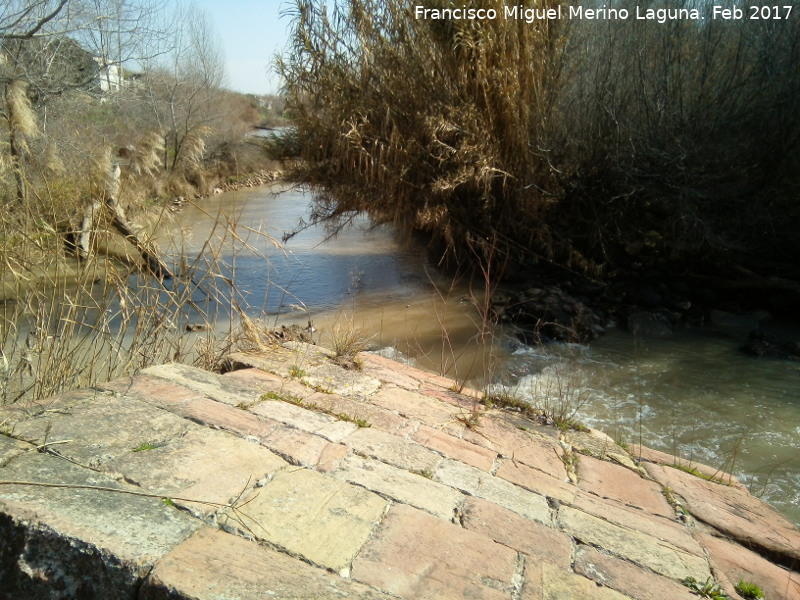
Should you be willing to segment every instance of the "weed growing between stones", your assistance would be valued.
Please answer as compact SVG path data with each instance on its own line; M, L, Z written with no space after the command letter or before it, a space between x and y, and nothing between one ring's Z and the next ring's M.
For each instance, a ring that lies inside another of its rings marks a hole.
M307 372L298 365L293 365L289 367L289 376L296 379L301 379L307 376Z
M303 406L304 402L302 398L289 393L279 393L270 391L265 393L261 396L261 400L269 400L282 401L296 405Z
M732 484L712 475L704 473L689 465L684 465L676 462L665 466L669 466L705 480L712 482L730 486Z
M731 600L730 596L723 592L719 582L713 580L712 578L708 578L705 582L699 582L693 577L688 577L683 580L683 584L689 588L694 593L702 598L706 598L712 600Z
M747 600L765 600L765 595L761 588L757 584L740 579L735 586L735 591Z
M297 396L288 393L283 394L272 392L267 392L261 396L261 400L272 400L283 401L305 409L329 415L341 421L350 422L361 428L367 428L372 425L366 420L359 417L336 411L319 405L313 402L308 402Z
M427 479L433 479L433 475L434 475L433 471L429 468L423 468L425 469L417 470L412 470L411 472Z
M141 452L156 449L164 445L150 442L143 442L139 444L139 445L132 449L132 452Z

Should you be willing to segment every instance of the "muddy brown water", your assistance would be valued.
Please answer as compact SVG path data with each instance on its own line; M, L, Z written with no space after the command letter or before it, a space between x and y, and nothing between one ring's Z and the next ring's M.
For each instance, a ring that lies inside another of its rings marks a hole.
M562 344L545 347L523 346L503 327L485 327L479 310L485 299L480 283L454 282L440 275L421 249L403 244L388 227L372 228L361 218L332 238L323 226L310 227L279 247L276 241L308 216L311 194L281 184L213 196L181 211L172 232L179 231L182 249L190 257L210 238L217 239L218 252L236 286L240 305L269 325L312 322L322 343L329 342L334 321L346 319L370 338L371 346L380 353L480 386L509 389L536 404L548 403L551 409L575 413L578 421L603 430L620 442L643 444L730 471L793 521L800 525L800 363L747 357L738 350L741 341L720 330L681 330L668 339L643 340L616 329L587 346ZM221 217L235 221L239 240L223 235L217 223ZM800 338L800 327L773 322L769 326Z

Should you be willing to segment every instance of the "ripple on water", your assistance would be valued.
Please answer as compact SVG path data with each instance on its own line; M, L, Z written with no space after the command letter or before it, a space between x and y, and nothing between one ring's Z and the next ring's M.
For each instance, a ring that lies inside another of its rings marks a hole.
M568 366L572 377L588 384L593 398L579 409L580 422L605 431L618 440L643 444L729 471L796 523L800 524L800 426L800 372L793 363L754 359L741 354L735 340L693 332L680 333L670 340L654 340L644 344L624 332L612 332L581 351L571 348L565 351L557 347L530 349L515 352L512 360L525 359L546 367L530 372L525 366L514 363L514 372L526 374L516 378L518 387L534 405L542 399L536 394L559 361Z

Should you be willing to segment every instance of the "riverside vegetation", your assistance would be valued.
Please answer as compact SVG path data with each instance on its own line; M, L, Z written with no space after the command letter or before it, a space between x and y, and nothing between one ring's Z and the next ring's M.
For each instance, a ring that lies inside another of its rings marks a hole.
M166 5L136 0L126 3L40 0L25 2L11 0L0 13L0 401L4 403L43 398L73 387L90 385L148 365L182 358L212 365L227 342L216 339L207 325L235 303L236 292L223 277L217 249L209 240L202 253L175 266L165 264L149 233L173 217L170 208L240 181L249 182L253 173L275 167L264 155L258 138L245 136L255 126L280 120L280 104L225 90L222 57L212 29L202 12L179 7L169 14ZM223 242L235 234L221 221L214 236Z
M286 83L287 102L296 116L294 136L273 149L277 156L300 156L292 176L318 189L315 218L346 222L357 212L426 235L437 263L462 269L491 262L493 278L519 281L575 278L601 285L622 281L680 282L684 288L696 288L699 281L788 311L800 296L800 249L797 237L800 118L800 8L792 1L788 19L714 19L710 8L682 0L667 2L669 8L698 10L703 19L658 22L635 20L442 20L414 17L414 2L294 0L289 11L294 19L292 46L278 64ZM463 7L504 9L497 0L466 0ZM557 9L558 0L535 3L536 10ZM431 0L425 8L438 9L451 5L444 0ZM663 8L663 3L639 2L640 9Z

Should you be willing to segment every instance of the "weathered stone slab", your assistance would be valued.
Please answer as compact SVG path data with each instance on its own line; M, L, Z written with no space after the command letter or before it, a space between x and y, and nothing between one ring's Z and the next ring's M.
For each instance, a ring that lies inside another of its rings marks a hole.
M349 450L341 444L335 444L320 436L287 426L283 425L275 429L267 436L261 438L261 444L293 465L311 467L315 467L319 465L324 454L331 452L337 452L341 457Z
M322 365L308 366L306 375L300 378L303 383L313 388L317 388L346 397L363 399L375 393L382 385L380 380L355 370L348 370L332 363L323 363Z
M354 423L339 420L327 414L279 400L269 400L252 407L250 411L254 413L291 426L304 431L318 435L332 442L339 442L358 428Z
M117 395L101 394L86 397L82 402L74 402L68 412L54 416L45 414L19 424L21 432L33 439L47 439L51 450L80 464L125 478L151 492L173 498L199 515L207 515L214 512L220 504L226 504L261 478L285 466L286 462L264 448L230 434L203 427L145 402ZM180 401L185 408L195 402L204 403L213 418L213 412L220 404L199 398ZM178 499L196 500L210 504L188 503ZM226 419L231 420L230 411L223 411Z
M732 537L744 545L753 548L761 548L766 553L782 557L785 564L800 564L800 531L791 523L770 506L749 494L745 489L712 482L674 468L647 463L645 469L660 483L670 488L685 501L686 507L695 518Z
M419 443L440 453L448 458L454 459L488 472L492 470L497 454L488 449L452 436L438 429L421 424L412 435L412 439Z
M758 555L730 541L698 531L696 536L701 545L709 552L711 563L716 575L732 598L736 598L733 589L737 582L742 579L758 585L764 592L766 599L800 600L800 565L791 570L777 566Z
M141 373L163 379L218 401L235 406L257 402L268 387L261 388L243 384L233 379L186 365L175 363L146 368Z
M443 459L440 455L416 443L388 433L370 428L361 428L344 438L343 443L353 449L356 454L382 461L401 469L414 472L433 472L437 466Z
M562 570L546 563L534 566L541 569L542 590L539 596L532 594L533 590L523 589L522 599L527 600L533 598L545 600L631 600L628 596L607 587L600 587L594 581L568 571Z
M384 514L387 502L375 494L358 487L307 469L293 468L278 472L271 481L248 497L240 510L235 513L228 511L219 521L225 525L280 547L317 565L339 572L348 572L352 561Z
M650 462L666 466L678 466L695 469L705 476L717 479L729 485L746 489L734 476L728 473L697 462L649 448L638 444L633 444L630 449L631 456L643 462Z
M336 464L328 473L332 476L361 486L401 503L407 504L425 511L441 519L449 521L453 519L464 500L464 496L450 487L434 482L422 475L409 472L378 461L354 456L347 456Z
M364 365L364 371L371 375L385 382L390 383L409 390L414 390L418 388L421 382L425 372L419 370L414 368L391 360L378 355L365 352L360 355Z
M34 446L30 444L0 434L0 468L3 467L16 457L32 451L34 450Z
M468 388L461 388L453 383L449 388L444 388L426 383L419 388L418 393L435 400L439 401L444 404L450 405L462 411L471 411L477 406L483 409L483 405L479 403L484 395ZM458 389L462 391L454 391Z
M199 515L206 515L218 510L220 504L227 504L265 477L287 466L285 461L265 448L225 433L193 426L186 434L166 441L158 447L137 452L130 451L106 462L103 469L124 474L125 478L149 491L167 497L175 498L175 502L188 507ZM196 500L212 504L201 504L178 499Z
M291 557L239 537L204 527L159 561L144 584L139 600L259 600L267 598L275 600L318 600L330 598L346 598L350 600L391 600L390 596L353 581L336 576Z
M636 600L697 600L698 596L691 593L687 587L673 580L637 567L631 563L608 554L602 553L589 546L579 546L576 553L575 562L575 572L600 584L623 593Z
M136 398L198 424L233 433L240 436L261 438L282 425L276 421L259 417L244 410L206 397L198 393L175 386L164 380L146 375L137 375L132 379L137 385L133 387L127 386ZM182 399L180 393L173 393L172 388L183 389L191 395ZM143 389L142 380L146 380L147 393Z
M222 378L234 381L240 384L252 387L261 390L265 393L272 393L278 395L290 395L305 400L317 393L313 389L305 385L299 379L286 379L274 374L254 368L247 368L229 372L224 374Z
M555 478L539 470L509 459L503 459L495 474L499 477L526 489L563 502L571 503L578 492L578 488L567 481Z
M654 537L637 531L609 523L591 515L569 507L560 507L558 520L563 529L581 542L603 548L619 556L667 577L678 580L691 576L700 581L704 581L711 576L707 563L704 559L688 553Z
M612 454L622 456L627 453L614 442L612 438L606 434L600 431L592 429L586 430L568 430L565 434L565 440L569 444L576 450L586 455L593 456L599 459L604 460L610 458Z
M293 347L275 345L265 349L261 352L239 352L230 354L227 361L233 365L253 367L268 372L274 373L283 378L291 379L298 370L305 370L311 367L327 362L332 353L322 347L305 344L301 344Z
M434 480L438 481L473 496L487 500L512 511L521 516L547 525L551 523L551 514L549 506L544 496L527 491L509 482L459 462L450 460L444 460L435 471Z
M102 384L99 389L115 392L126 397L147 401L166 408L172 405L179 405L187 401L201 397L201 393L177 384L160 377L151 376L144 373L140 373L132 377L124 377Z
M569 536L562 532L536 522L524 518L511 511L479 498L471 497L466 500L463 509L462 524L467 529L481 534L503 545L530 556L532 560L547 562L562 569L569 570L571 566L572 542Z
M651 514L663 516L669 518L674 516L674 510L667 502L661 490L661 486L654 482L642 478L639 473L619 465L587 456L581 456L578 465L578 486L582 489L603 498L608 498L616 500L624 504L642 509Z
M418 393L391 386L383 388L368 400L372 403L387 409L397 411L401 416L418 421L434 428L458 424L457 417L460 411L449 405L432 399Z
M376 535L354 561L352 575L354 579L379 588L406 600L428 599L433 600L461 600L465 598L480 598L486 600L508 600L511 596L517 564L517 554L512 550L494 542L488 538L404 505L395 505L390 510Z
M12 598L59 598L81 600L85 598L136 598L139 585L156 560L180 543L201 526L199 521L163 503L161 499L127 494L141 490L52 456L35 453L17 457L0 471L2 481L28 481L52 484L109 488L104 490L69 487L41 487L25 485L0 485L0 566L1 596Z
M344 415L353 419L360 419L366 421L372 427L392 433L395 433L408 425L409 421L395 412L374 405L367 401L348 398L332 393L315 392L304 397L304 402L316 404L318 410L324 411L329 414Z
M641 510L624 505L617 501L608 499L601 499L580 490L571 503L572 507L611 523L653 536L676 547L696 556L700 556L704 553L697 541L692 537L689 529L674 516L670 518L651 515Z
M494 418L483 418L475 431L465 431L463 438L468 441L488 448L505 457L539 470L557 479L566 480L567 474L562 459L564 452L557 440L528 431L523 431Z
M163 445L169 440L178 439L191 428L197 426L179 417L144 402L109 393L91 393L87 391L83 399L72 402L68 409L54 413L45 413L17 424L15 434L40 444L45 442L45 438L51 449L83 465L93 468L103 468L110 461L122 455L128 454L135 448L144 443Z

